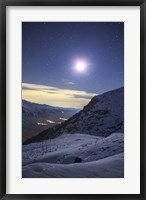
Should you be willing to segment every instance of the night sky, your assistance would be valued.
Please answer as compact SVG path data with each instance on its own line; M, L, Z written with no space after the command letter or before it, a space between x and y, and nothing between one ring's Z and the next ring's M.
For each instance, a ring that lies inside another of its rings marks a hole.
M64 93L68 91L73 91L73 97L81 100L79 97L89 100L96 94L98 94L120 87L124 85L124 23L120 22L111 23L111 22L67 22L22 22L22 70L23 94L23 98L32 101L39 103L46 103L50 105L62 106L57 99L57 103L49 102L49 95L45 102L39 95L34 92L39 91L45 91L43 87L49 87L47 93L54 94L53 92L58 90ZM85 63L85 69L78 71L76 67L80 61ZM85 101L78 105L74 105L68 102L68 107L81 107L87 102ZM86 93L80 92L75 96L76 92L74 91L83 91ZM33 94L29 95L32 90Z

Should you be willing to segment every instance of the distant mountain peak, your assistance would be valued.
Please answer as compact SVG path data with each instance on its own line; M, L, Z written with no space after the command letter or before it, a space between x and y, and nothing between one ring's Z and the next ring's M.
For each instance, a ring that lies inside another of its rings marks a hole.
M67 108L55 107L44 104L40 104L34 103L24 100L22 100L22 136L23 142L29 138L30 138L36 135L46 129L62 122L69 118L73 115L78 112L78 109L71 108Z

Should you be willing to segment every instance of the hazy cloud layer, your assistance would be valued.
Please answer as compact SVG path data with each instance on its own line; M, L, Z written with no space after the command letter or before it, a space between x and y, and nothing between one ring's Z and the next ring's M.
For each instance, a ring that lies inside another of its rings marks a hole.
M93 96L97 95L98 94L92 93L88 93L85 91L74 90L62 89L50 86L40 85L38 84L22 83L22 98L29 101L37 103L46 104L54 106L64 107L81 108L88 103Z

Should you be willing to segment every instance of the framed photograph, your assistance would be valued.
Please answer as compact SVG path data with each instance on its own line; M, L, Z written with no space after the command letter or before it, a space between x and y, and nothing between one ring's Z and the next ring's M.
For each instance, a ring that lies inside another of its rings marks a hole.
M67 0L63 1L36 1L24 1L0 1L1 14L0 19L1 46L0 51L1 55L0 92L1 99L0 106L1 113L0 136L0 183L1 199L42 199L63 198L73 199L84 198L109 199L113 198L120 199L138 199L146 200L144 184L145 178L145 165L146 161L144 145L146 145L144 124L145 116L145 73L144 68L145 60L144 56L146 47L145 42L145 22L146 4L144 0L135 0L91 1L87 0L71 1Z

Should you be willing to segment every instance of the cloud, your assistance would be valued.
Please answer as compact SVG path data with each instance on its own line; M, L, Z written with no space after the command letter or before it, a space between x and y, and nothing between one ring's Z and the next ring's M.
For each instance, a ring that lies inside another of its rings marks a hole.
M62 79L62 81L64 84L71 85L75 85L75 83L66 79Z
M42 104L46 104L54 106L64 107L81 108L88 103L93 96L98 95L95 93L89 93L85 91L76 90L72 90L57 88L58 87L47 86L43 85L26 83L22 83L22 98L29 101Z
M74 98L82 98L89 99L89 96L85 95L74 95Z
M64 82L65 84L70 85L75 85L75 83L73 82Z

